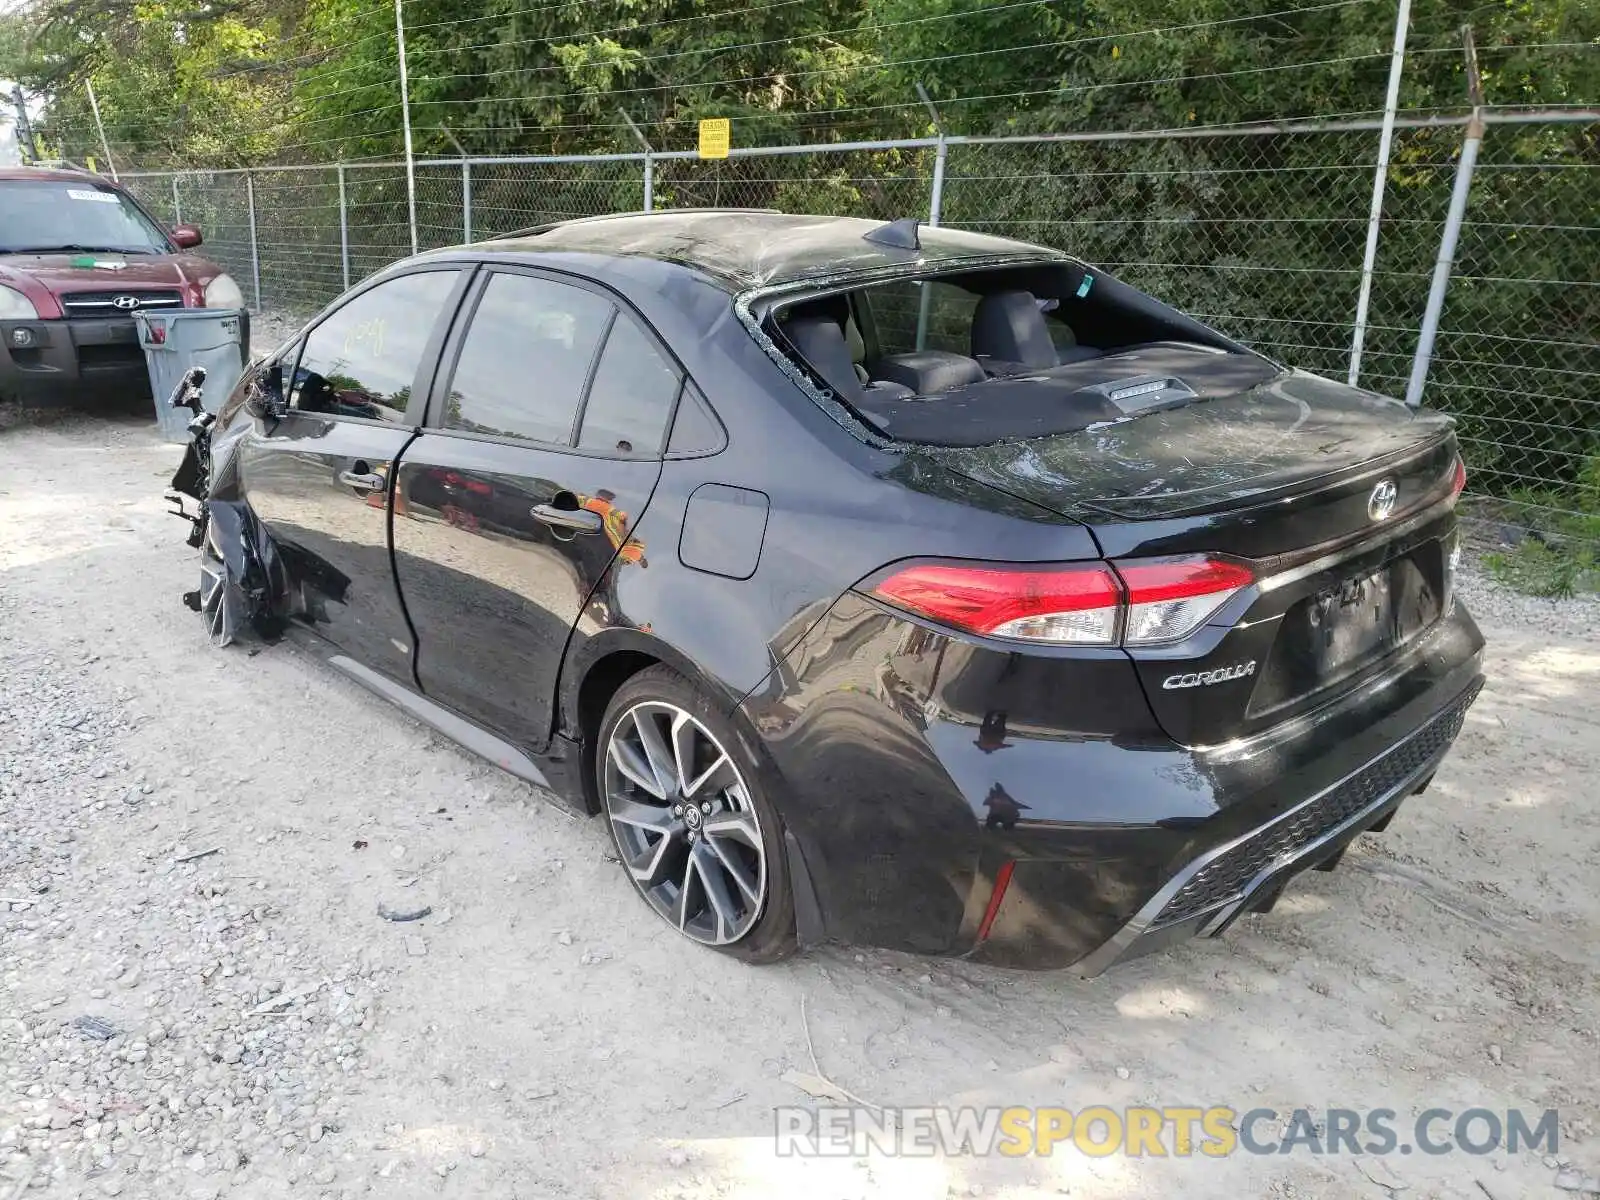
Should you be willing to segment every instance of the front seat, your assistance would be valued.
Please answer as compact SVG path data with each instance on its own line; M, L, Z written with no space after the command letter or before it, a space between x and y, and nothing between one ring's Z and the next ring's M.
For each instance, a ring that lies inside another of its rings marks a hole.
M980 300L974 312L971 333L971 353L992 376L1052 368L1066 363L1099 357L1102 353L1094 348L1074 345L1062 351L1057 349L1038 301L1029 291L1016 290L988 294ZM1070 337L1070 328L1063 326L1061 331Z

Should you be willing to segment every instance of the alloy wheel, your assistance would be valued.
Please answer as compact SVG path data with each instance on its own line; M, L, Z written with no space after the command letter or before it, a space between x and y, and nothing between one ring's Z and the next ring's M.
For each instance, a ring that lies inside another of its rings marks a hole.
M232 586L227 566L216 543L215 525L208 522L201 552L201 583L199 591L200 610L206 622L209 638L213 644L222 647L229 645L235 639L242 621L242 616L236 588Z
M742 939L760 918L767 887L767 867L758 815L746 783L729 754L706 726L675 704L648 700L631 706L614 724L604 752L604 803L626 868L639 891L660 916L690 938L715 947Z

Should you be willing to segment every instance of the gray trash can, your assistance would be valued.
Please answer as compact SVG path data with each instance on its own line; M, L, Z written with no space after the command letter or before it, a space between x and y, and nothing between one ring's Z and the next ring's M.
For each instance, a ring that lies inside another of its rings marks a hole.
M249 345L248 313L244 310L187 309L162 312L136 312L134 316L146 361L160 431L166 440L180 442L188 441L187 425L194 415L186 409L173 409L167 404L172 393L189 368L200 365L208 371L203 391L205 408L214 413L232 391L248 359Z

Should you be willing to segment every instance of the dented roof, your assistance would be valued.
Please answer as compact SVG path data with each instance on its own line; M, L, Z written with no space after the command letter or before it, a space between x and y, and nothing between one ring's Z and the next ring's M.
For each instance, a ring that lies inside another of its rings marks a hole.
M921 226L919 250L903 249L865 240L864 235L883 228L885 223L861 218L797 215L755 210L683 210L579 220L527 235L496 240L495 251L564 252L643 257L678 264L720 280L735 291L904 266L922 269L958 266L963 260L991 263L997 258L1058 259L1065 257L1056 251L1004 238L946 228Z

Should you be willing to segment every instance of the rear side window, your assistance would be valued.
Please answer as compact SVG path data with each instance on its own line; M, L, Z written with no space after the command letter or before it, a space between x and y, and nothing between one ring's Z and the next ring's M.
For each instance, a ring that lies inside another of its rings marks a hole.
M586 290L546 279L507 273L492 274L475 311L452 375L443 423L449 429L569 445L579 406L599 347L615 311L610 302Z
M612 324L584 409L578 447L599 453L648 454L660 451L681 380L678 370L663 357L653 342L635 322L621 315Z
M350 300L317 325L307 336L290 384L290 407L301 411L403 423L417 369L434 326L459 277L459 271L445 270L408 274L380 283Z
M720 424L704 397L692 382L687 382L684 387L667 448L668 453L677 456L690 456L718 452L726 446L727 439Z

